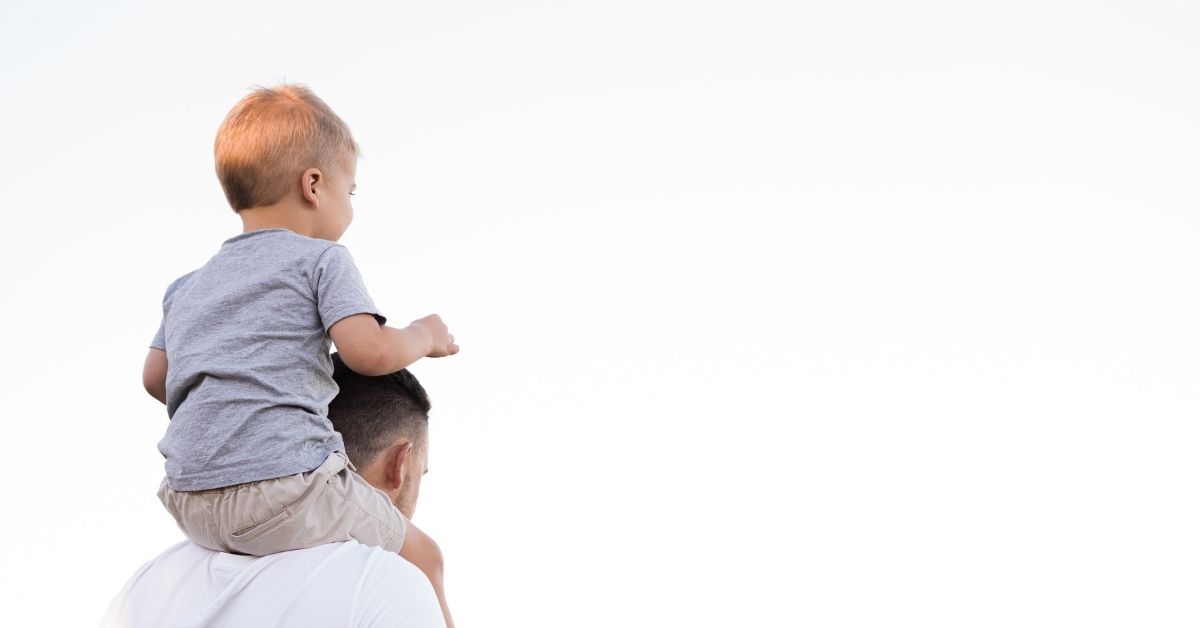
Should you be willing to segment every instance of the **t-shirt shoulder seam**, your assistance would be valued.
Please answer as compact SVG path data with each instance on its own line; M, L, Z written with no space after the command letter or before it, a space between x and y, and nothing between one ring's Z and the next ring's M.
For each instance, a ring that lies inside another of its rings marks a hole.
M168 301L172 299L181 287L195 274L201 269L197 268L190 271L178 277L170 283L164 293L162 302L165 306Z
M324 256L331 250L335 248L347 248L343 245L336 242L328 242L328 244L317 256L310 271L308 276L310 284L310 288L316 295L317 289L315 283L316 275L316 271Z

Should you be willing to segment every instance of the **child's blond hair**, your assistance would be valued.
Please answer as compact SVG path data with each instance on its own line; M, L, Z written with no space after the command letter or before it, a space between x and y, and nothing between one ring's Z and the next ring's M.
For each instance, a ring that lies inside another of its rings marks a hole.
M235 211L275 203L282 198L304 170L313 166L324 171L341 166L341 160L358 155L358 148L346 123L309 89L301 84L256 88L233 107L218 130L214 147L217 174L228 201Z

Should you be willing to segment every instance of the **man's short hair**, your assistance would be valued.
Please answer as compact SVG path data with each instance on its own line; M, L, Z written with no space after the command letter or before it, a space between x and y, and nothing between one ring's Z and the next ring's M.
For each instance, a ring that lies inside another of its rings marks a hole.
M367 468L389 446L401 437L406 437L418 448L426 446L428 419L431 404L425 390L411 373L405 370L382 376L365 376L348 368L336 352L333 357L335 369L333 377L339 387L339 393L330 405L328 416L334 428L342 434L348 458L359 468Z
M285 85L273 87L258 87L238 102L231 110L218 130L214 148L217 174L228 201L235 211L278 202L306 168L315 167L325 172L340 165L342 160L358 155L358 147L345 122L332 111L330 107L304 85Z

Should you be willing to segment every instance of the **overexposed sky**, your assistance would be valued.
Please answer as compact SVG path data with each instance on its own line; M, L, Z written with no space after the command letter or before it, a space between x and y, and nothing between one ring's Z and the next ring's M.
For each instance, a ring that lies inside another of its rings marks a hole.
M8 3L0 8L0 171L6 175L3 320L11 353L1 367L10 444L0 469L9 482L0 528L10 547L0 570L0 623L25 626L93 625L136 567L182 537L156 499L166 413L140 389L139 372L167 283L203 262L241 228L212 174L212 140L219 121L252 84L307 83L349 123L362 147L355 221L342 241L351 248L377 303L396 324L436 311L448 321L463 353L412 368L433 397L431 465L415 520L441 543L447 559L447 592L458 626L769 625L796 626L1196 626L1200 446L1200 246L1200 7L1179 1L642 2L232 3Z

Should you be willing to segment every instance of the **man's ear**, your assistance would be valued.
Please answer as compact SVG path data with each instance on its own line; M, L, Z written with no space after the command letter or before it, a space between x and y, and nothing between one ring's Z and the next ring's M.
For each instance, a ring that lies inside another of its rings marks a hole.
M386 481L389 487L396 488L402 488L406 479L404 476L404 463L413 450L413 445L409 440L390 449L387 451Z
M319 169L315 168L308 168L301 176L301 189L303 197L306 201L315 206L319 204L319 199L318 192L323 183L323 175Z

